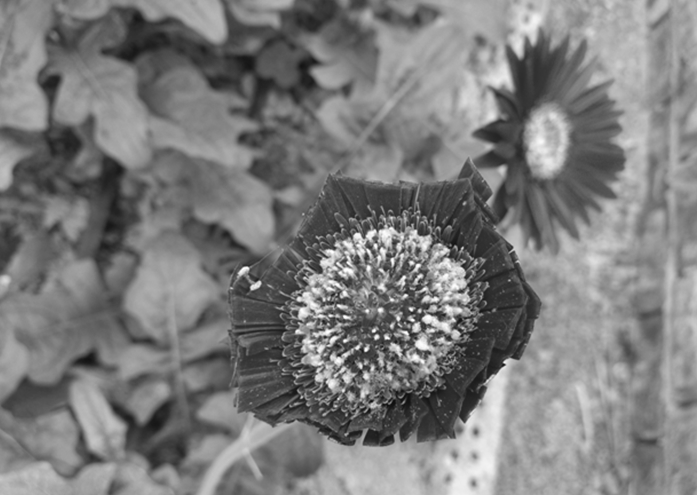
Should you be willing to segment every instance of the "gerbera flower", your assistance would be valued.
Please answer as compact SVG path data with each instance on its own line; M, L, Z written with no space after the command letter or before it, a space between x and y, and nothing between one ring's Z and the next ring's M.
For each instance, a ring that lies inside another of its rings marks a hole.
M386 184L330 175L317 202L304 219L297 236L262 274L259 266L239 270L233 277L230 289L234 375L239 411L249 411L270 424L298 420L318 427L321 432L343 444L351 445L366 431L364 445L388 445L398 432L403 441L415 433L418 441L453 437L456 418L466 420L486 390L485 382L510 358L520 358L530 336L541 303L526 281L513 249L495 230L493 216L485 202L492 192L469 160L456 180L447 182Z
M588 208L601 210L596 197L616 198L608 185L624 167L624 151L611 140L622 130L617 120L621 112L614 109L614 101L609 98L607 91L612 81L589 87L594 68L594 62L583 65L587 48L585 41L574 51L570 53L568 36L559 46L551 47L550 39L540 30L535 46L526 40L523 56L519 59L511 48L507 46L507 55L514 86L513 91L492 88L501 114L500 119L475 131L474 136L493 143L494 149L474 160L478 167L507 165L505 180L494 196L493 210L502 219L511 209L511 217L505 222L520 223L527 242L531 238L537 250L546 244L554 253L559 249L555 229L557 222L575 238L579 236L575 221L578 215L589 224Z

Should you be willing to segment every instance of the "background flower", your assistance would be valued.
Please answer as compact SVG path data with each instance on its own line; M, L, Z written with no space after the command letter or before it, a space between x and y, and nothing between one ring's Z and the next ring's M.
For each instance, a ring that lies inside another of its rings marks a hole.
M540 309L539 299L526 282L513 248L494 229L495 218L484 203L492 192L469 160L457 180L447 182L386 184L330 175L315 206L307 215L296 238L283 251L279 258L260 275L260 266L238 270L230 287L234 372L233 383L238 389L238 410L251 412L270 424L297 420L317 426L323 433L344 444L352 444L367 430L365 445L388 445L398 432L403 441L415 433L419 442L453 436L456 419L466 420L486 390L484 383L502 367L505 359L521 357Z
M624 151L611 141L621 130L618 119L621 112L614 109L614 102L606 93L612 81L588 87L595 67L593 62L584 65L587 48L585 41L575 50L570 52L568 36L559 46L552 47L550 38L541 30L534 45L527 38L522 58L518 57L511 47L507 47L507 55L513 81L513 90L493 89L501 115L499 119L475 131L474 136L494 144L493 149L475 160L478 167L507 165L505 180L495 195L493 210L502 218L510 211L510 223L520 223L526 240L532 239L536 249L546 245L555 253L559 248L555 230L557 222L575 238L579 236L575 221L579 216L589 224L588 208L601 209L596 197L614 198L615 194L608 185L624 167Z

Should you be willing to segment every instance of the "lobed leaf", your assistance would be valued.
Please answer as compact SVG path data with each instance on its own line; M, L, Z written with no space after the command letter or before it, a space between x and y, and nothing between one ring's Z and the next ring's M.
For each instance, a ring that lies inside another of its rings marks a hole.
M0 2L0 127L12 127L25 130L36 131L44 130L47 126L48 110L47 100L38 83L38 74L45 65L47 57L44 39L52 24L53 16L53 3L48 1L16 0Z
M142 260L134 279L126 291L124 301L124 308L136 318L145 332L158 343L168 343L168 329L171 324L179 332L192 327L207 307L218 299L219 288L210 276L202 270L200 254L190 242L176 232L166 231L150 242L144 250Z
M62 0L58 8L61 12L80 19L93 19L104 16L112 7L132 7L138 9L147 20L155 22L168 18L176 18L212 43L222 43L227 37L227 27L223 8L221 0Z
M59 74L62 78L53 110L53 116L60 123L75 126L81 125L92 115L95 120L95 142L105 153L129 168L141 168L150 161L151 153L148 135L148 110L137 95L137 76L135 70L127 63L101 54L101 49L114 43L121 35L124 28L114 16L109 16L91 26L81 38L76 47L72 48L55 47L50 53L49 71Z
M0 319L5 329L13 329L18 341L30 352L28 375L35 383L50 384L58 382L72 362L79 357L95 350L102 363L114 364L121 350L127 344L127 337L107 301L104 287L100 279L99 272L94 261L88 259L69 263L46 286L41 294L18 294L0 302Z
M253 156L252 150L238 143L239 134L256 129L256 124L242 116L231 114L231 98L223 93L212 90L205 78L196 67L180 58L174 64L165 66L161 72L143 77L146 82L141 91L142 97L152 112L149 123L153 146L160 149L168 148L177 150L193 157L202 158L220 163L232 168L245 169L250 166ZM151 70L150 62L154 57L167 58L167 52L159 52L139 61L139 65L146 71Z
M13 177L12 175L14 167L23 159L33 154L34 150L32 147L15 139L6 131L0 130L0 191L6 190L12 183ZM3 111L0 107L0 120ZM0 106L2 105L2 96L0 96ZM0 94L3 88L0 88Z
M69 397L71 407L82 430L82 435L88 450L101 459L108 460L116 460L122 458L125 454L125 447L127 424L115 414L99 387L90 381L83 379L77 379L70 384Z

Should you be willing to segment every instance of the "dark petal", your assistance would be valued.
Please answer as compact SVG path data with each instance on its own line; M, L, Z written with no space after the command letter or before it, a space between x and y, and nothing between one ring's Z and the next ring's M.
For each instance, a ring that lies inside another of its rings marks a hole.
M400 429L407 421L407 417L404 411L404 407L400 400L394 400L388 407L383 422L383 426L381 432L381 436L384 437L392 436L397 433Z
M430 219L435 219L434 225L444 229L452 224L451 220L453 216L456 216L462 204L473 195L467 193L471 188L471 183L467 180L455 180L457 181L441 182L430 184L425 184L419 191L418 201L421 214Z
M606 98L607 90L614 80L610 80L601 84L585 90L567 106L568 110L573 114L580 114L593 105Z
M438 438L455 438L454 427L459 415L463 399L462 395L458 393L446 383L444 388L432 392L428 399L428 403L431 416L436 419L444 436Z
M371 215L368 199L366 192L366 181L342 176L335 176L336 182L345 202L349 207L349 213L348 217L357 217L361 219L369 218Z
M407 419L406 420L399 430L400 440L405 442L417 429L421 421L427 414L429 410L427 405L422 400L422 399L413 394L406 395L404 406L404 412Z
M264 331L256 330L253 332L242 334L237 334L236 338L238 345L245 348L250 356L274 347L282 348L284 344L282 338L284 330L280 329L278 330L274 330Z
M286 327L280 315L281 311L276 303L261 301L240 296L232 297L231 304L231 317L234 335L261 330L282 330Z
M586 189L594 194L610 199L616 198L615 192L601 180L594 175L573 169L569 171L569 178L573 181L574 185L585 187Z
M449 386L460 396L464 396L468 388L476 377L485 367L488 361L497 336L492 332L490 335L491 326L486 329L482 328L471 336L469 340L464 344L464 358L458 362L451 372L444 377Z
M417 433L417 442L432 441L450 437L432 413L429 407L429 412L424 416L418 426Z
M281 358L280 349L275 352L271 350L252 356L246 355L245 350L241 348L238 356L237 371L238 399L238 408L239 412L251 411L263 416L265 404L280 396L294 391L296 387L291 377L282 374L281 369L273 359L273 357Z
M523 314L523 307L512 308L494 311L483 312L478 321L478 327L489 335L493 337L494 341L494 347L501 350L505 350L508 346L515 330L517 323Z
M470 390L468 390L467 396L464 398L460 414L460 418L464 423L468 419L474 410L480 403L488 387L482 385L478 388Z
M352 217L355 213L346 198L339 183L343 178L334 174L330 174L327 179L321 193L320 200L329 212L331 212L335 220L337 212L341 217L348 218Z
M384 210L385 213L392 212L399 215L401 208L402 187L396 184L368 182L365 188L368 201L372 209L379 214Z
M513 82L514 88L521 88L522 82L521 78L522 76L522 62L517 56L511 47L508 44L506 47L506 56L508 60L510 70Z
M486 125L476 130L471 135L476 138L493 143L497 143L504 140L504 136L499 132L499 127L501 123L507 122L502 120L497 120Z
M551 184L546 184L544 188L544 192L547 198L547 201L555 217L559 222L575 239L579 239L579 233L575 223L574 216L568 206L560 196L556 188Z
M552 224L551 214L548 205L542 192L538 184L531 184L527 191L526 197L528 205L532 214L533 221L537 226L540 232L543 243L549 247L553 253L557 254L559 247L554 227Z
M474 192L481 200L486 201L491 197L492 191L488 184L478 171L473 161L469 157L463 165L457 179L469 179L472 185Z
M283 411L288 409L293 404L300 401L298 394L294 392L291 392L275 398L264 404L264 413L271 417L275 417L282 413Z
M520 107L520 103L513 93L504 88L497 89L492 87L491 89L496 99L497 105L501 113L519 123L523 119L524 110ZM515 134L510 134L509 139L516 138Z
M357 417L352 419L348 424L347 431L351 432L354 431L362 431L370 428L381 431L386 410L382 409L378 410L364 413Z
M395 440L393 435L383 435L382 432L373 430L368 430L365 436L363 441L363 445L368 446L387 446L393 444Z
M509 254L510 248L507 242L500 237L490 244L488 248L484 248L479 251L483 253L479 257L485 260L479 269L480 275L477 281L486 281L502 273L513 269L513 264Z
M494 308L498 310L521 307L526 303L527 297L523 289L518 276L515 272L507 272L492 278L487 282L489 286L484 293L484 299L487 303L486 308L490 310Z
M585 195L580 195L572 184L574 182L561 181L556 182L556 189L559 191L560 195L576 215L580 216L588 226L590 223L590 218L588 215L587 208L589 204Z
M506 163L506 160L494 151L489 151L475 158L474 161L479 169L489 168L493 168L497 167Z

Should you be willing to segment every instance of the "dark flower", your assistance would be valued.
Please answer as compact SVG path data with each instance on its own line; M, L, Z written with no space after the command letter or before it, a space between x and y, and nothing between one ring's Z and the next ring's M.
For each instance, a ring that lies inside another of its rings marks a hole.
M546 244L554 253L559 249L555 229L557 222L575 238L579 235L575 222L578 215L589 224L588 207L600 210L596 196L611 198L616 197L608 185L624 167L624 151L611 140L622 130L617 120L621 112L614 109L614 101L609 98L607 91L612 81L589 87L594 68L594 62L583 65L587 49L585 41L574 51L569 54L569 37L556 47L551 47L550 39L541 31L534 46L526 39L523 57L519 59L509 46L507 52L514 88L512 92L505 89L493 89L501 115L500 119L475 131L475 137L494 143L494 149L475 160L478 167L507 165L505 180L495 195L493 209L501 219L511 209L510 223L520 223L526 240L532 239L537 250Z
M456 419L466 420L484 394L487 380L500 370L507 358L521 358L540 308L539 299L526 282L513 248L494 230L494 217L484 202L492 192L469 160L456 180L447 182L386 184L330 175L316 204L306 216L295 239L283 251L278 259L259 275L259 266L239 269L230 286L231 335L239 411L249 411L270 424L298 420L318 427L321 432L343 444L351 445L367 430L364 445L389 445L397 432L404 441L415 432L419 442L453 436Z

